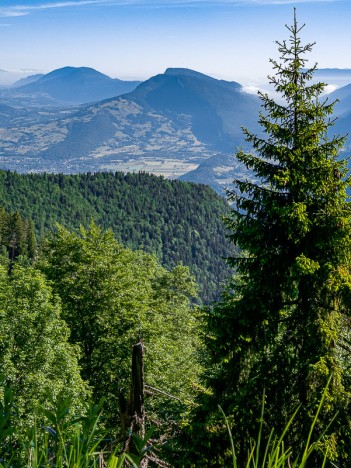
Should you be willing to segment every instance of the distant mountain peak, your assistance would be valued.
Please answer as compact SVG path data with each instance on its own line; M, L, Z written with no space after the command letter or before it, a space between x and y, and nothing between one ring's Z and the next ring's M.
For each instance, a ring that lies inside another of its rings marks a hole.
M206 80L207 82L211 82L221 83L225 85L237 88L243 87L238 83L234 81L228 81L215 78L194 70L186 68L167 68L164 74L166 76L170 76L189 77L194 78L200 80Z
M199 77L210 78L210 77L204 74L194 70L186 68L167 68L164 74L167 75L172 75L176 76L180 75L185 76L190 76Z
M88 67L78 67L66 66L61 68L54 70L43 76L40 80L42 82L54 79L62 78L66 78L79 75L85 75L91 77L103 77L107 79L111 79L111 78L96 70L92 68Z
M133 91L140 82L124 81L114 79L90 67L79 67L65 66L65 67L54 70L42 76L39 75L37 80L30 77L21 82L17 82L15 87L12 90L12 96L16 97L16 92L26 96L32 101L35 98L40 105L56 105L60 106L75 105L97 101L114 97ZM11 97L8 93L7 97Z

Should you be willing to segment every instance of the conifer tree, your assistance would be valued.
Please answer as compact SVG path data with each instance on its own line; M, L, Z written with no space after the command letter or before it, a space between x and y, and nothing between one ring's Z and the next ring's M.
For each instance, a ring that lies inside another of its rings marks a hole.
M268 433L272 428L280 435L296 408L300 408L287 437L296 454L304 446L312 420L324 389L331 378L326 398L314 436L318 437L326 430L320 446L328 449L328 456L350 461L351 420L349 403L351 386L349 353L351 349L350 332L350 219L351 211L346 192L349 183L346 164L338 155L346 139L339 136L329 137L328 131L332 125L333 104L322 96L324 84L311 82L316 66L308 69L306 55L315 44L302 45L300 31L295 14L293 26L286 26L290 34L287 41L277 42L281 61L270 60L276 75L269 78L280 98L276 100L266 94L260 94L263 109L258 118L266 136L258 136L245 129L246 140L251 143L254 151L250 154L239 151L236 158L254 172L256 182L235 180L235 189L228 196L235 206L227 220L233 242L243 254L230 260L236 274L230 291L209 316L213 357L215 362L210 380L213 393L198 411L199 420L212 418L218 402L233 419L233 435L237 438L238 448L245 456L249 437L256 438L263 395L265 403L265 421Z

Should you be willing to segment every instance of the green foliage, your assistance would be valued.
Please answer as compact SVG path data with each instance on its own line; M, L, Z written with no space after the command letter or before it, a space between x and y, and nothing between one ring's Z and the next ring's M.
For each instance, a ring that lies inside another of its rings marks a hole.
M119 422L119 402L122 397L126 399L130 385L131 347L140 331L146 346L145 373L149 397L146 404L149 418L158 418L156 422L179 419L193 398L193 388L201 369L200 358L203 351L199 342L197 313L191 302L197 290L187 267L179 266L169 271L160 266L155 257L140 251L134 252L118 243L112 231L105 231L93 224L87 229L81 228L80 234L72 233L61 227L44 244L34 266L23 260L14 262L10 271L6 262L0 266L0 459L5 466L41 466L46 463L56 466L98 466L98 452L104 451L102 428L112 427L111 434L115 437ZM89 392L87 382L96 400L103 396L106 418L100 424L96 407L84 403ZM108 466L122 466L123 459L136 462L138 455L117 457L113 450L116 445L115 440L103 456L110 459ZM134 443L137 448L140 440L136 438ZM138 460L144 455L142 447Z
M53 405L51 410L46 410L46 425L38 425L38 421L28 424L26 431L17 445L9 444L9 433L0 425L0 440L7 440L7 446L2 445L0 455L0 468L20 468L24 466L35 468L46 466L53 466L57 468L71 467L88 468L99 467L103 464L108 468L122 467L124 461L128 460L132 462L128 455L117 457L112 452L105 439L106 433L101 431L101 405L89 403L82 407L80 413L72 404L72 399L63 398L56 401ZM17 429L13 428L12 433Z
M14 447L8 444L6 454L2 445L0 455L0 467L4 468L28 466L32 468L38 468L44 466L97 468L103 465L107 468L122 468L128 464L134 468L141 466L145 455L158 448L150 441L154 431L153 426L143 437L133 434L135 453L117 455L119 447L113 449L107 433L101 430L101 405L90 403L86 404L84 413L72 413L71 399L63 399L57 401L47 415L47 426L38 426L37 422L28 427L21 440L21 444ZM305 442L304 450L293 460L291 447L284 444L285 435L289 431L298 409L293 415L279 438L272 429L267 440L262 437L264 421L264 403L261 412L259 432L256 438L250 441L251 445L243 464L239 466L236 452L230 422L221 409L229 436L231 447L229 453L234 468L241 466L248 468L282 468L288 466L294 468L305 468L313 454L320 450L319 445L321 437L311 444L311 436L314 430L326 395L329 382L323 394L309 431L309 436ZM0 440L9 442L9 437L13 434L14 429L9 431L0 420ZM218 466L213 456L206 466ZM321 467L324 467L327 459L327 450L325 450ZM5 407L1 406L0 417L5 419ZM197 462L180 466L198 466ZM13 404L12 398L7 388L6 392ZM171 466L176 466L175 460L171 460Z
M310 84L315 67L307 70L305 54L311 50L312 44L302 45L299 35L300 31L295 18L291 27L289 41L277 42L282 63L271 61L277 74L269 79L281 97L279 103L265 94L261 94L263 110L258 119L267 137L262 138L245 130L247 140L255 150L253 155L238 151L237 158L253 171L260 183L235 180L237 190L228 194L235 206L227 221L233 243L244 253L230 260L236 271L236 276L223 301L209 313L209 339L214 365L207 375L212 394L205 396L194 418L194 442L202 445L211 434L213 451L221 441L222 433L215 407L219 403L235 422L234 438L241 462L250 446L250 437L257 432L260 397L265 391L266 427L275 429L275 433L282 433L297 406L302 406L291 424L287 442L295 455L302 450L327 380L331 379L313 436L315 441L328 428L319 445L328 449L328 459L350 460L351 421L350 417L351 375L348 355L350 348L350 272L351 246L350 227L351 211L345 190L349 182L345 162L339 159L339 152L345 139L338 136L329 138L328 133L333 104L320 97L324 87L323 83ZM205 425L211 433L197 437L196 428ZM313 460L317 467L322 461Z
M191 384L196 380L201 368L199 361L201 350L198 334L198 325L191 301L195 293L195 284L186 267L179 266L170 271L165 270L152 255L139 251L133 252L117 242L112 231L104 231L93 223L88 230L81 228L80 234L72 233L59 226L57 234L46 242L39 263L42 270L52 282L52 287L62 302L62 315L71 330L71 342L80 347L82 376L92 386L95 399L105 398L105 408L112 424L119 420L119 399L126 396L130 385L131 347L141 331L146 348L145 371L147 384L175 396L183 402L181 406L183 410L192 393ZM149 411L164 407L163 414L170 413L169 399L150 399Z
M153 426L142 438L133 433L135 453L117 455L119 448L113 449L107 434L100 429L101 411L101 405L87 404L83 414L72 414L70 399L63 399L56 402L48 416L48 425L39 427L36 423L28 428L21 441L21 445L16 447L15 451L10 447L7 456L3 450L0 454L0 467L4 468L28 466L35 468L46 466L53 466L57 468L70 467L78 467L95 468L103 466L107 468L122 468L128 464L134 468L141 466L145 455L156 449L150 440L154 431ZM267 440L263 440L264 405L262 405L259 432L256 438L251 440L251 444L244 463L239 466L229 420L221 410L229 436L231 447L229 452L234 468L241 466L248 468L284 468L288 466L295 468L303 468L307 466L308 461L319 448L320 439L311 444L310 437L306 440L304 450L293 460L291 447L284 445L284 439L298 411L296 411L279 438L272 429ZM313 433L326 393L326 387L310 428L310 435ZM7 439L13 431L6 430L0 421L0 440ZM321 468L325 466L327 458L327 451L325 451ZM207 466L217 466L212 457ZM198 466L195 464L187 464L182 466Z
M5 266L0 266L0 404L2 435L0 442L0 452L2 456L18 447L27 429L37 421L44 425L47 420L47 413L61 398L70 398L72 409L81 409L82 401L88 393L87 388L81 379L78 364L78 348L68 343L69 329L60 316L60 304L53 294L43 275L32 267L15 265L10 274Z
M207 302L219 297L221 286L231 271L221 259L233 253L232 247L225 236L226 231L221 220L222 215L228 212L228 206L225 201L207 186L168 180L146 174L101 173L68 175L56 174L22 174L0 171L0 203L5 209L13 212L18 211L23 216L33 221L39 239L53 229L57 222L69 229L79 230L80 224L87 229L92 220L106 230L111 228L118 240L128 247L155 254L163 266L171 270L179 263L188 266L200 286L199 295L203 301Z

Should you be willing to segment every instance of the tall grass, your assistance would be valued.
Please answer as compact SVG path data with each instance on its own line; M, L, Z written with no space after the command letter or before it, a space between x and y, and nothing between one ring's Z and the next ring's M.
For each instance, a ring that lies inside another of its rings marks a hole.
M0 449L6 447L6 457L0 452L0 468L121 468L126 466L134 468L138 467L149 449L148 440L152 433L147 434L144 439L133 435L135 449L140 453L134 454L118 454L119 447L112 449L111 440L106 440L106 433L101 430L101 405L88 404L84 416L71 416L68 399L57 403L54 411L45 411L46 418L49 423L48 427L35 425L27 430L25 435L13 442L13 435L16 429L12 430L4 424L0 424ZM295 455L290 447L285 446L284 441L299 410L297 408L279 438L272 430L265 440L263 436L264 404L262 402L260 425L257 437L253 439L245 463L239 465L231 428L227 418L220 407L229 434L231 458L233 468L306 468L311 457L316 451L320 455L320 443L328 428L314 441L313 435L326 395L328 385L323 394L310 428L304 448L300 454ZM333 466L328 457L328 450L324 451L319 468L324 468L327 462Z
M61 431L54 436L55 440L53 441L53 435L46 429L34 427L31 431L31 436L23 445L20 449L13 449L22 451L20 458L16 452L10 459L1 461L0 468L47 468L51 467L60 468L121 468L128 461L128 466L133 467L137 466L131 457L127 454L118 455L105 448L106 443L101 436L97 436L95 427L92 427L88 434L79 423L76 423L72 434L72 428L66 430L68 432Z
M2 420L4 424L0 424L0 468L41 468L45 467L66 468L115 468L122 467L128 459L129 466L135 466L131 458L126 454L119 456L109 447L111 441L105 439L106 433L101 430L101 405L88 404L85 411L84 415L78 416L70 413L70 400L57 401L54 411L43 410L47 424L45 426L35 423L23 433L16 427L9 427L9 413L3 414ZM11 424L15 425L19 422L14 418Z
M313 433L315 429L326 395L330 379L323 393L309 431L303 452L297 455L293 459L293 455L291 447L285 447L284 440L300 408L297 408L289 420L280 437L276 436L273 429L272 429L265 443L264 451L262 447L263 424L264 418L264 397L262 405L259 432L256 440L251 440L251 448L247 456L247 460L244 465L239 466L233 439L232 431L227 418L221 407L219 408L223 415L229 436L230 442L230 449L232 460L233 468L306 468L308 461L313 453L318 452L322 459L320 468L324 468L328 460L329 466L335 466L329 459L328 448L321 455L320 442L327 431L333 420L329 424L315 441L311 442Z

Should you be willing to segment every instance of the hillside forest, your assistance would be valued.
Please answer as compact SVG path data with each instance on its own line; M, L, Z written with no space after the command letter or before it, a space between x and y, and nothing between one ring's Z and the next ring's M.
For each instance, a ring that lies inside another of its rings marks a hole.
M235 188L227 193L229 204L205 186L139 174L108 173L65 175L0 173L0 350L0 467L222 467L258 468L349 467L351 463L351 372L349 355L351 350L351 211L348 193L350 178L342 152L346 137L333 134L333 103L322 95L326 84L312 81L317 66L306 67L313 44L303 43L295 12L286 40L277 43L280 59L271 61L275 75L269 78L280 98L261 93L260 134L243 129L251 153L238 149L236 159L254 174L254 178L234 180Z

